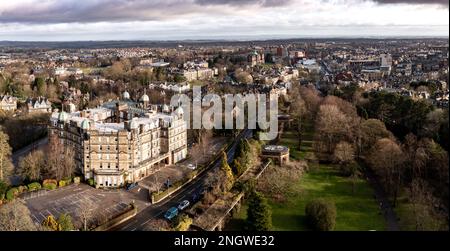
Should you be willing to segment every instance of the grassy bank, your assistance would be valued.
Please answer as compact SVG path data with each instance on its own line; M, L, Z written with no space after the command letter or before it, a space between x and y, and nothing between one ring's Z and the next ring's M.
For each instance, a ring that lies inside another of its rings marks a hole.
M352 182L349 178L341 176L338 169L329 165L317 165L302 176L297 182L293 184L296 193L286 198L286 202L282 203L269 199L269 203L272 209L272 216L273 230L282 231L295 230L299 231L304 230L309 230L305 220L305 207L308 202L316 198L324 198L335 202L337 210L336 226L334 230L351 231L385 230L385 222L383 217L380 212L378 204L374 197L373 190L364 178L356 179L354 191L353 190ZM303 160L306 154L313 151L313 135L312 130L306 130L300 152L297 148L298 144L297 135L294 131L285 131L281 139L280 144L290 147L290 154L292 159ZM240 211L236 213L227 226L226 230L242 230L245 222L247 206L243 205ZM312 128L308 124L307 129Z

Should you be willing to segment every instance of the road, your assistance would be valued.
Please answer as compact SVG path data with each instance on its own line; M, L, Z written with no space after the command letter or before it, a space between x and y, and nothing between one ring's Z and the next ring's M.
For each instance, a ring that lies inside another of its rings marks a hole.
M150 205L137 214L136 216L112 229L114 231L140 231L145 230L146 226L150 220L159 217L163 217L164 213L170 208L178 205L178 203L186 199L190 200L192 194L196 193L201 191L204 185L205 180L209 171L219 167L221 163L221 157L210 166L210 167L187 185L167 198L160 202L154 205ZM252 135L252 130L247 129L240 135L236 138L233 144L230 148L227 153L229 163L233 160L236 148L240 140L244 138L250 138Z
M48 137L44 137L46 138L41 139L30 144L12 153L12 160L14 167L14 174L16 170L19 162L22 157L24 157L34 150L41 149L47 145L48 143ZM18 177L14 175L10 177L10 181L13 186L20 185L21 181L19 177Z

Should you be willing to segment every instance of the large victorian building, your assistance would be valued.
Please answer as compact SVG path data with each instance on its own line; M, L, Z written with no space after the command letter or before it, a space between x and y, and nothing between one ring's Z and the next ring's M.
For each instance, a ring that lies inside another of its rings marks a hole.
M155 106L149 106L149 97L145 94L138 103L129 100L129 94L125 92L123 101L116 101L107 103L97 108L71 113L53 113L51 117L49 133L59 139L67 147L72 147L75 151L76 162L82 173L86 179L93 178L99 187L119 187L128 182L135 182L153 173L156 167L162 165L168 165L178 162L187 156L187 143L186 124L183 118L183 112L182 108L172 109L165 105L161 107Z

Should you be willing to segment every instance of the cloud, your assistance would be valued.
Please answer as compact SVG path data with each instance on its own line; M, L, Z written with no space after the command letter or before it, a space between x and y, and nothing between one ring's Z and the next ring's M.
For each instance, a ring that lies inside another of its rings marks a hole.
M33 39L39 40L140 39L150 39L226 37L283 36L287 37L350 34L367 35L385 35L389 26L390 33L407 34L441 34L448 36L449 13L447 8L442 8L435 5L417 5L418 3L445 2L437 0L426 1L386 0L88 0L0 0L0 40ZM411 4L392 4L407 2Z
M90 1L68 0L48 0L44 1L30 0L20 0L12 1L12 3L2 2L7 0L0 0L0 22L33 23L70 23L77 22L84 23L110 21L111 22L164 20L184 15L203 13L223 13L236 8L244 6L247 8L265 8L281 6L288 4L292 0L153 0L149 1L145 0L94 0Z
M266 7L275 7L284 6L292 2L292 0L196 0L196 4L197 3L201 5L220 5L239 6L254 5Z
M449 0L373 0L374 2L382 4L436 4L446 6L448 7L449 5Z

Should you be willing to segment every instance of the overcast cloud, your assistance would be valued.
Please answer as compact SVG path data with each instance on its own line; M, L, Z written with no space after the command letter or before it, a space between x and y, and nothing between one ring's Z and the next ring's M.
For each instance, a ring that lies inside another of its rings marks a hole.
M235 38L266 37L338 36L418 35L448 36L448 1L440 0L286 0L94 0L87 1L75 0L0 0L0 40L67 40L160 39L222 38L231 37Z

